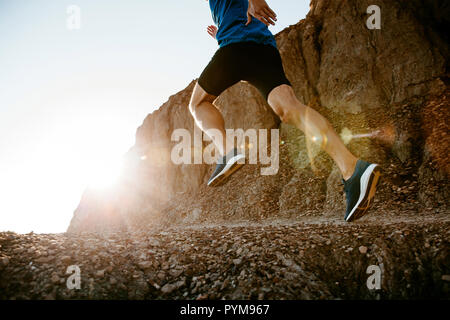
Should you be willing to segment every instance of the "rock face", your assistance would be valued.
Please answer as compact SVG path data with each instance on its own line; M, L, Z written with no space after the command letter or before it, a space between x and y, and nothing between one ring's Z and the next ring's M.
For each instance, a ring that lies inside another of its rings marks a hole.
M381 29L369 30L365 24L369 16L366 11L373 1L313 0L307 18L279 33L276 37L286 73L299 99L322 113L348 141L348 147L358 157L381 164L384 171L376 200L377 215L387 214L392 209L416 212L426 208L448 213L449 201L449 96L448 75L449 41L447 31L450 13L448 2L436 0L376 1L381 10ZM234 220L258 220L281 216L291 218L308 215L341 216L344 204L340 173L329 157L305 139L302 133L295 128L282 124L254 87L242 81L228 90L215 101L224 116L227 128L279 129L280 141L279 155L280 165L276 175L261 175L262 164L244 166L227 185L212 189L205 186L214 165L208 164L176 165L170 160L173 147L178 143L170 138L175 129L188 129L194 141L194 122L189 113L188 104L195 80L186 89L170 97L166 103L147 117L137 131L135 144L126 155L127 168L119 184L105 193L86 189L67 232L98 231L119 228L127 229L157 223ZM193 151L206 149L210 142L193 145Z

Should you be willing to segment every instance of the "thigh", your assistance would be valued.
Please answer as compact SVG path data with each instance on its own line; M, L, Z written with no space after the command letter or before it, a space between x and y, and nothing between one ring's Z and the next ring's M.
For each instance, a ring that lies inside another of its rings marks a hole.
M246 80L257 88L266 100L267 102L270 92L274 89L284 84L291 86L290 82L286 77L278 49L270 45L258 45L252 54L255 58L249 61L248 69L245 81Z
M211 95L218 96L225 90L241 80L238 64L238 58L235 46L229 45L218 50L199 77L198 83L204 91Z

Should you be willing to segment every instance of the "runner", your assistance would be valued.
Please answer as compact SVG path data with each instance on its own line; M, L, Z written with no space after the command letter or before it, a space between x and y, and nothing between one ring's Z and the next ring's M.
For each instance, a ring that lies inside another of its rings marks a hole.
M208 186L217 186L222 184L238 169L243 165L237 162L244 157L226 136L223 116L213 103L217 97L228 88L242 80L247 81L258 89L270 106L283 122L294 125L305 133L306 138L319 144L334 160L342 173L347 205L344 217L346 221L352 221L361 217L366 213L372 204L380 174L380 166L356 158L345 146L328 121L315 110L303 104L298 100L284 71L275 39L268 27L277 21L276 15L264 0L208 0L214 22L217 26L209 26L206 31L219 42L219 48L207 66L201 74L193 91L189 107L196 123L203 132L212 138L220 154L216 168L208 182ZM214 132L220 132L222 139L213 139Z

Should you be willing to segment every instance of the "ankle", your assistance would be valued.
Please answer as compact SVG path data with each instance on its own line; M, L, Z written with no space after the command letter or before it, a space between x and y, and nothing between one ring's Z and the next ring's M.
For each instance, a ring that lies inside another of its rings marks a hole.
M354 172L355 172L357 160L359 159L354 158L356 159L353 159L342 173L343 179L346 181L352 177Z

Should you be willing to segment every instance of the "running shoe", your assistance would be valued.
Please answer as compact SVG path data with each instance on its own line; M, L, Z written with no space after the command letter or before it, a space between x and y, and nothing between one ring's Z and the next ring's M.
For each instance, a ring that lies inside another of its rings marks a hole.
M347 206L345 214L345 221L350 222L360 218L365 215L373 203L373 199L375 194L376 188L381 172L380 167L376 164L372 164L362 160L358 160L353 174L347 181L343 180L346 196Z
M240 168L241 168L243 164L237 162L242 159L246 157L238 151L236 147L225 156L221 157L218 161L216 168L208 182L208 186L218 186L224 183L227 179L229 177Z

